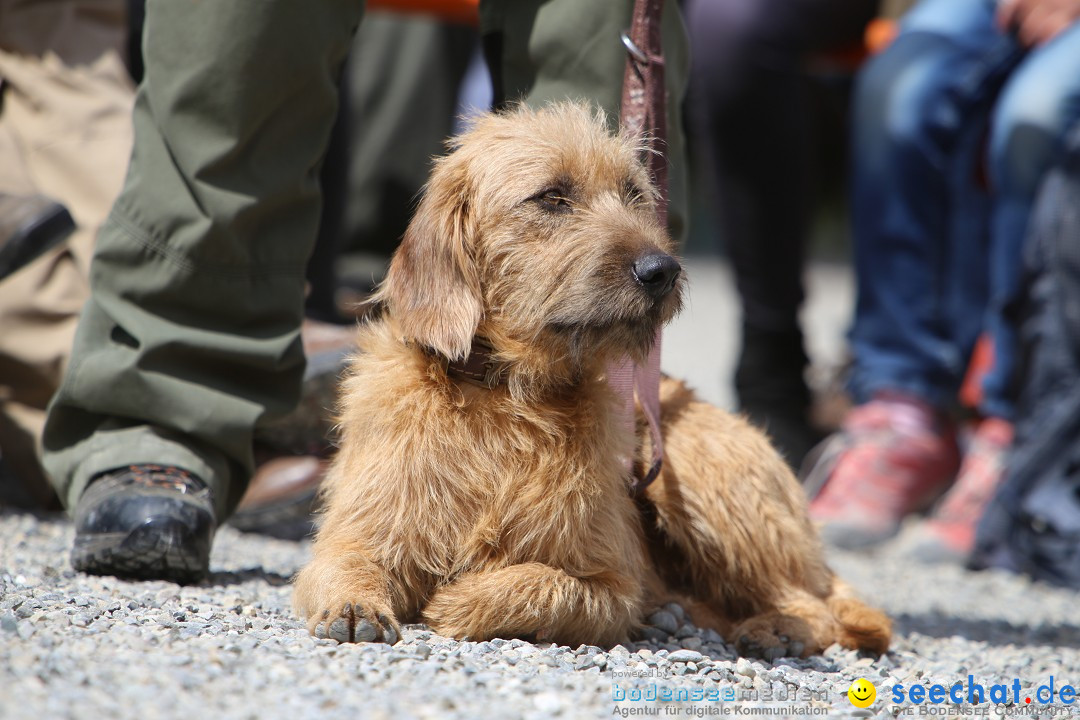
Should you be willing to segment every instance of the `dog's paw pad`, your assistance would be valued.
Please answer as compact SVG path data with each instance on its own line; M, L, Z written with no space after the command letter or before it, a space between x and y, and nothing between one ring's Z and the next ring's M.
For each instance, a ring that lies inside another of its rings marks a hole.
M396 625L387 614L380 613L376 614L365 611L360 604L346 603L331 620L331 612L327 609L321 614L321 618L310 630L315 637L322 639L332 639L340 643L353 642L384 642L390 644L396 643L400 637Z
M339 617L332 622L327 632L328 637L342 643L354 640L350 635L350 630L348 621L343 617Z

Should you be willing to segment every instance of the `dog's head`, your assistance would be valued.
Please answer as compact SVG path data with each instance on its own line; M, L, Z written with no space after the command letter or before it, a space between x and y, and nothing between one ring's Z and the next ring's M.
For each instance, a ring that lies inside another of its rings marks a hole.
M640 357L646 352L657 328L671 318L680 306L682 275L671 241L655 214L656 193L640 160L642 150L635 140L609 133L602 115L580 104L563 103L538 111L520 108L507 113L487 115L452 143L453 152L437 161L422 200L394 258L378 297L401 326L406 338L454 360L467 356L475 335L486 337L505 361L578 370L626 353Z

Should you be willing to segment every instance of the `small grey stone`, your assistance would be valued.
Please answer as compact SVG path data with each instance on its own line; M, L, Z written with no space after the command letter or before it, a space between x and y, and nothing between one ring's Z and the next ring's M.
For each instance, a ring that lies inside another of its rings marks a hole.
M668 659L672 662L680 662L684 663L691 662L697 662L702 660L704 656L698 651L690 649L679 649L668 655Z
M18 619L14 613L9 611L0 616L0 630L13 633L17 631L18 623Z
M680 639L691 637L697 635L697 628L689 624L683 624L675 631L674 636Z
M36 629L33 624L33 623L28 620L24 620L18 623L16 632L22 640L28 640L35 633Z
M423 642L418 642L413 647L415 653L420 659L425 660L431 655L432 649L429 645Z
M645 626L640 629L639 634L642 638L650 641L661 642L665 641L670 636L668 632L652 626Z
M756 670L752 666L750 661L743 657L739 657L736 663L735 672L740 675L750 678L754 678L756 674Z
M701 638L697 636L693 636L683 639L681 642L682 647L691 650L700 650L704 644Z
M681 624L685 619L685 612L682 606L679 603L671 602L664 605L662 609L672 614Z
M703 638L707 643L714 644L724 644L724 639L718 632L711 628L707 628L702 631Z
M671 613L666 610L659 610L648 617L648 623L655 628L664 631L668 636L673 634L679 629L679 620Z

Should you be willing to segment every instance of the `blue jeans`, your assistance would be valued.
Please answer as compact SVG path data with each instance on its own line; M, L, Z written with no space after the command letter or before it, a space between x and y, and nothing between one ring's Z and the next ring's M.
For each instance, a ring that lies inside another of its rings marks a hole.
M1060 153L1066 132L1080 117L1080 25L1075 25L1046 45L1027 51L994 25L995 0L925 0L905 18L899 37L859 75L855 96L852 187L854 244L858 297L851 339L855 365L851 386L860 403L879 391L892 390L913 394L942 409L954 402L977 337L986 330L994 346L994 364L984 381L983 413L1008 419L1012 415L1017 336L1005 313L1020 291L1021 248L1039 183Z

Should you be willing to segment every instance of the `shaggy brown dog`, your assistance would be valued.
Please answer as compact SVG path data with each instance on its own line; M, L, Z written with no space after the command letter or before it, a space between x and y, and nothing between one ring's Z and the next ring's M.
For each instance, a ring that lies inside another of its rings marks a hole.
M295 605L315 635L343 640L396 640L400 622L421 620L443 635L476 639L503 636L606 645L625 640L651 608L673 598L686 604L694 621L733 639L742 653L769 656L813 654L834 642L880 654L890 642L889 621L854 598L826 566L799 485L765 437L742 420L697 400L680 382L664 380L662 394L666 462L641 501L632 499L625 458L650 456L616 414L617 401L603 376L608 361L622 354L643 357L657 328L678 310L682 283L670 240L654 216L654 195L634 142L608 133L603 118L576 104L484 117L437 166L378 296L386 312L360 329L360 350L344 386L340 449L325 487L326 509L311 560L296 578ZM470 382L454 362L479 351L481 380Z

